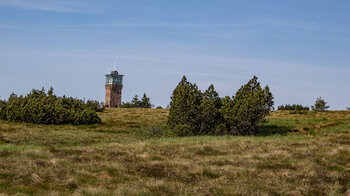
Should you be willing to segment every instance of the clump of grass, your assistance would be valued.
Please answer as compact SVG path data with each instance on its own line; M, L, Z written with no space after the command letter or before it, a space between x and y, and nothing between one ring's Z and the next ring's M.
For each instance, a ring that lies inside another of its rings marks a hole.
M214 179L219 178L220 176L220 174L213 171L209 169L207 169L206 168L202 170L202 175L203 175L209 178Z
M274 170L285 169L294 169L298 168L293 164L293 161L289 158L285 156L281 155L272 155L270 156L265 157L257 164L257 168L262 169L270 169Z
M196 155L205 156L218 156L228 154L224 152L218 150L213 147L209 146L205 146L195 152Z
M175 174L175 173L173 170L171 165L167 163L166 164L162 163L155 163L153 164L145 164L138 166L137 165L136 171L147 177L156 178L169 178Z

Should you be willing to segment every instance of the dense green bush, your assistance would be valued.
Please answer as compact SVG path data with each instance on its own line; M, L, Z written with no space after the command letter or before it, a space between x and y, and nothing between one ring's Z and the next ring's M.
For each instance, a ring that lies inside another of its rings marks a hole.
M254 76L247 84L242 86L238 91L234 97L226 102L223 106L221 111L229 128L231 133L235 135L245 135L254 134L257 130L257 125L264 120L269 113L273 106L273 99L272 95L268 86L263 89L261 87L257 77Z
M267 85L263 90L261 87L257 77L256 76L240 88L232 99L226 97L222 107L221 112L229 129L231 134L236 135L247 135L256 133L258 130L258 124L264 121L265 118L273 108L273 97Z
M6 113L6 107L7 105L5 101L0 100L0 120L7 120Z
M251 80L240 88L234 97L230 98L231 97L220 98L213 85L211 85L203 94L195 84L188 82L185 76L174 90L171 98L170 111L168 118L168 124L175 134L182 136L186 133L192 133L186 135L223 135L227 134L238 135L245 135L257 133L259 123L262 123L273 107L273 97L267 85L264 89L262 89L256 77Z
M304 111L302 110L306 111L309 111L310 109L309 107L305 106L305 107L299 104L295 104L291 105L287 104L288 105L284 105L278 106L278 110L287 110Z
M121 104L121 108L153 108L154 106L155 105L151 104L149 96L148 98L145 92L141 100L138 99L138 95L135 95L133 99L129 102L124 102Z
M176 136L181 136L179 137L186 136L190 136L194 134L190 125L184 124L180 124L176 126L172 131L172 133Z
M0 103L0 118L11 121L23 122L39 124L73 124L73 125L101 123L101 119L97 115L96 111L102 111L103 107L97 102L93 101L89 101L86 103L82 100L69 97L59 97L53 94L53 90L52 88L46 93L44 89L40 90L33 90L25 96L17 96L15 93L11 94L8 100Z
M104 104L97 101L92 100L88 100L86 103L87 107L88 107L97 112L103 112L105 109L104 105L102 105Z

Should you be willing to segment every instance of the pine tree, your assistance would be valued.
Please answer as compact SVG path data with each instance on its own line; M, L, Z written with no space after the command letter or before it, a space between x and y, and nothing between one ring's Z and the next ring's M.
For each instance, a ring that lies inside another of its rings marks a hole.
M179 125L188 125L190 128L192 133L198 134L200 127L200 106L202 97L202 93L198 88L196 84L192 84L188 82L186 77L184 75L182 79L174 90L171 98L170 107L170 112L168 118L168 125L173 129Z
M208 89L204 92L200 107L201 111L201 115L200 118L201 122L200 129L200 134L216 134L215 132L215 128L223 122L219 109L220 111L221 105L221 100L218 93L215 90L213 85L210 85Z
M317 99L314 105L315 106L311 106L312 110L315 111L325 111L331 106L327 106L327 102L320 97L318 98Z
M132 107L135 108L139 108L141 105L141 101L139 101L138 96L139 95L135 95L131 102Z
M151 104L150 100L149 96L148 98L145 92L140 103L140 107L143 108L150 108L155 107Z
M270 91L269 85L268 87L267 85L264 89L265 100L266 106L268 111L274 110L274 102L273 100L274 98L271 92Z

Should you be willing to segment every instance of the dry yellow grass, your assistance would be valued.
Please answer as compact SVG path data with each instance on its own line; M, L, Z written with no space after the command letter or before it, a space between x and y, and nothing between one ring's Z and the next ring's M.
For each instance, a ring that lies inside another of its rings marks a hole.
M163 109L150 109L128 108L121 108L119 109L108 109L107 108L105 112L99 114L103 122L108 123L112 123L114 127L115 126L120 125L120 128L138 127L151 125L157 123L163 123L167 121L167 117L169 113L169 110Z
M273 112L269 119L268 126L276 130L282 129L291 131L280 135L240 137L234 136L224 136L220 137L208 136L177 138L159 137L153 138L145 132L147 126L166 122L168 110L156 109L112 109L100 114L103 121L103 125L79 126L53 126L0 122L0 193L24 195L216 195L345 195L350 188L350 112L338 112L310 113L303 115L291 115L287 112Z

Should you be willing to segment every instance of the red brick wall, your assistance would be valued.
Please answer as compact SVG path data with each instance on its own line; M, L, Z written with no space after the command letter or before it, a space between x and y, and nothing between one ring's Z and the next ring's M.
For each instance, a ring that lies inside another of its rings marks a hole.
M106 90L105 105L106 107L115 108L119 108L121 104L122 89L123 87L122 85L110 84L106 84L105 86Z

